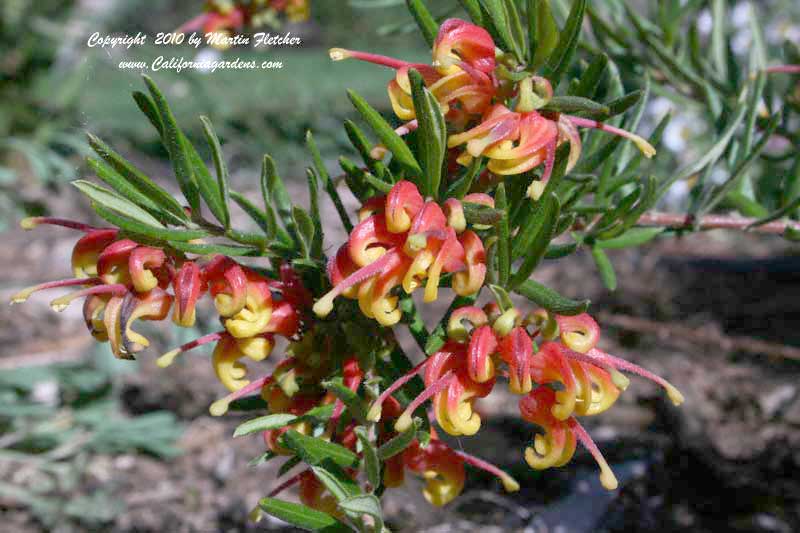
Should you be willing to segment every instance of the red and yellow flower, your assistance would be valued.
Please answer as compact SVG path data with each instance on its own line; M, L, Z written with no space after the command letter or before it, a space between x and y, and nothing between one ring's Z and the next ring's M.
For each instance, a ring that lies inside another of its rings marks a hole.
M313 308L317 316L325 317L332 311L335 298L341 295L358 300L362 313L386 326L396 324L401 318L397 297L391 292L399 286L408 294L424 285L424 302L437 300L440 280L444 273L453 273L451 286L456 293L462 295L474 294L482 286L486 271L484 245L475 233L465 229L466 224L452 216L448 217L437 203L423 200L416 186L405 180L395 184L387 196L371 200L364 204L359 214L361 221L351 232L348 242L342 246L328 264L328 275L334 288L317 301ZM452 204L445 209L453 213Z

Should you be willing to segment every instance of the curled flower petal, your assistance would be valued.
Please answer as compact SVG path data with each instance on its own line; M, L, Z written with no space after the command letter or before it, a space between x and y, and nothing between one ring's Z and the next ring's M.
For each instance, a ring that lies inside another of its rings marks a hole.
M196 304L202 292L205 292L205 284L201 276L201 271L198 265L192 261L185 261L178 270L173 280L173 286L175 297L175 305L172 319L178 325L184 327L190 327L194 325L196 316Z
M131 251L128 262L128 267L133 285L134 289L138 292L146 292L156 287L159 283L158 279L152 270L163 265L166 259L166 255L162 249L140 246Z
M439 28L439 32L433 46L433 55L434 65L441 71L449 72L450 68L459 62L463 61L476 69L490 74L495 68L495 46L490 34L484 28L459 19L452 18L444 21Z

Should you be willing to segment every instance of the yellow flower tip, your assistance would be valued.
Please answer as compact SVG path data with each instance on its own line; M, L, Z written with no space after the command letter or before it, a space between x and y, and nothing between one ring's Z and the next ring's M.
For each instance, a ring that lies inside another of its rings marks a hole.
M602 486L609 491L618 489L618 481L613 472L609 467L605 466L606 467L601 467L601 473L599 478Z
M57 312L61 312L65 310L69 305L72 300L69 295L65 295L67 296L60 297L50 302L50 305L53 310Z
M176 358L180 353L180 349L175 349L161 355L156 361L156 365L160 368L166 368L173 364Z
M682 393L676 388L670 384L667 384L665 388L666 392L668 396L675 406L679 406L683 403L685 399Z
M25 289L24 289L17 293L12 296L9 301L10 305L24 303L35 290L35 287L30 287Z
M635 134L631 139L644 156L649 159L655 156L657 152L655 148L647 141L643 138Z
M536 180L531 183L527 190L526 195L534 201L538 201L544 191L546 184L540 181Z
M405 432L410 428L413 423L413 421L410 415L404 412L397 420L394 427L395 431L399 433Z
M509 475L504 473L500 478L506 492L517 492L520 488L519 483Z
M312 309L317 316L321 318L325 318L329 315L333 308L333 298L326 296L321 297L314 305Z
M507 336L515 326L520 314L515 308L512 308L503 313L501 316L497 318L492 326L492 328L496 333L502 337Z
M25 230L31 230L35 228L39 225L40 217L26 217L20 221L20 227Z
M382 409L381 405L375 404L369 410L367 414L367 420L371 422L379 422L382 414Z
M353 57L350 51L342 48L338 48L334 47L329 49L328 53L331 60L336 61L341 61Z
M609 368L608 370L612 381L615 386L623 391L626 390L630 383L630 379L619 371L613 368Z
M217 417L222 416L227 413L229 406L229 401L225 399L221 399L212 403L209 408L209 412L212 416Z
M259 506L255 506L248 514L248 518L251 522L255 523L259 523L263 518L263 512Z

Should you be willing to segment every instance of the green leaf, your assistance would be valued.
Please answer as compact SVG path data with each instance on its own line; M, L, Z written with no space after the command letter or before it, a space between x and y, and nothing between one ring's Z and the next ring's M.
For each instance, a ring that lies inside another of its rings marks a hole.
M301 462L300 456L292 456L285 461L280 467L278 471L277 477L281 477L287 473Z
M319 207L318 180L316 175L313 169L307 168L307 178L309 194L309 202L310 216L313 223L314 233L311 241L310 252L311 256L317 259L321 259L324 236L322 225L322 219Z
M496 227L498 239L498 251L497 255L498 261L498 279L499 285L504 286L508 283L510 274L511 260L511 242L509 224L509 218L507 201L505 187L505 183L500 183L497 187L495 194L495 206L498 211L501 211L502 215Z
M413 154L401 136L397 134L387 121L371 106L359 95L350 89L347 94L356 109L362 117L370 126L385 146L393 155L399 164L406 168L413 176L420 176L422 171Z
M504 213L498 209L490 207L486 205L469 202L463 202L462 205L465 217L468 223L486 226L493 226L499 222L503 217Z
M551 244L545 253L544 259L557 259L565 257L573 253L577 250L578 246L577 241L572 243L564 244Z
M483 157L478 157L473 159L463 176L455 181L449 186L445 195L445 198L455 198L460 200L462 198L468 193L474 180L482 169Z
M530 45L530 49L533 55L530 67L535 70L544 65L548 60L557 46L559 41L559 30L550 7L550 0L528 0L527 4Z
M172 214L174 218L184 221L190 220L180 203L167 192L159 186L140 170L126 160L97 137L88 132L87 136L89 144L100 157L135 188L140 191L162 209Z
M274 162L270 156L265 155L262 161L262 169L260 179L260 186L264 205L265 223L268 228L267 235L273 234L273 227L275 233L283 243L292 243L292 239L288 232L278 225L277 218L273 204L272 189L277 188L280 201L285 201L288 199L280 194L280 190L282 183L277 175ZM291 224L291 204L289 204L289 221ZM274 183L276 180L278 184Z
M152 98L148 95L139 91L134 91L132 95L135 102L139 108L146 116L161 137L163 133L163 125L157 108Z
M103 206L128 218L146 225L156 228L164 228L160 221L155 218L147 211L114 192L88 181L82 180L76 180L71 183L97 204Z
M653 227L642 227L640 228L633 228L618 236L609 239L597 241L596 246L602 249L617 249L642 245L650 241L663 232L663 228Z
M305 257L310 257L315 234L316 233L314 223L311 217L305 210L298 206L292 207L292 218L294 226L297 228L298 243L301 248L301 254Z
M569 92L570 95L591 98L594 96L602 80L608 65L609 58L604 52L595 56L592 61L582 75L578 83Z
M510 297L507 291L503 287L493 284L489 284L489 288L493 295L498 305L503 312L513 308L514 306L513 302Z
M281 438L284 445L299 455L304 461L310 465L317 465L322 463L325 459L329 459L342 467L348 468L355 467L358 463L359 459L354 453L340 445L317 438L304 435L294 430L289 429Z
M599 247L592 247L592 256L595 262L604 285L611 291L617 290L617 280L615 271L613 266L605 252Z
M417 431L421 424L419 419L415 419L414 424L405 431L397 435L379 447L377 451L378 457L384 461L404 451L409 446L410 446L416 437Z
M268 514L304 530L328 533L349 533L352 531L348 526L329 515L301 504L287 502L273 498L264 498L259 501L259 507Z
M480 26L485 27L483 10L482 12L479 0L459 0L459 2L465 10L469 15L474 24Z
M640 101L644 93L642 90L636 90L621 97L613 100L607 104L609 111L609 116L613 117L624 113Z
M384 522L382 513L380 500L373 494L368 494L349 497L339 502L339 507L349 515L358 518L365 514L373 517L375 522L374 531L380 533L384 530Z
M253 221L257 223L264 233L268 240L275 237L275 227L271 226L270 222L275 223L274 219L271 221L265 212L256 206L242 194L231 189L230 196Z
M144 80L150 92L163 125L162 140L168 152L178 184L194 213L199 215L200 205L198 187L187 149L184 142L185 139L165 98L152 79L148 75L143 75Z
M410 69L408 73L412 88L412 96L418 124L417 137L417 152L420 159L424 196L438 197L447 145L447 128L438 101L425 87L423 77L414 69Z
M153 239L183 242L206 237L207 233L203 230L196 230L174 229L153 226L128 217L117 212L96 201L93 201L93 208L101 218L102 218L126 232L147 237Z
M379 486L381 481L380 470L380 464L377 451L368 436L366 428L362 426L355 427L355 433L362 447L362 456L363 469L366 473L367 479L372 487L373 491Z
M343 124L348 138L358 152L367 167L374 175L383 180L386 178L387 169L382 162L373 158L371 154L373 147L362 130L354 123L350 120L345 120ZM365 191L352 191L360 200Z
M341 376L324 382L323 381L322 385L344 403L351 415L360 423L366 423L366 409L362 399L353 391L344 385Z
M253 433L282 428L289 425L295 421L298 417L294 415L281 413L264 416L249 420L239 425L235 430L233 436L238 437L248 435Z
M440 27L425 5L421 0L406 0L407 6L415 20L421 31L423 36L429 47L433 47L436 38Z
M170 245L176 249L188 253L199 255L208 255L219 254L233 257L242 256L255 256L260 254L260 249L247 246L216 244L204 244L174 241L170 241Z
M348 215L347 211L343 205L335 185L326 169L320 153L310 130L306 133L306 145L311 153L315 169L317 174L322 181L324 187L335 207L345 229L348 234L352 231L353 226Z
M519 245L516 240L514 244L520 255L512 254L515 258L524 255L523 261L511 280L510 285L513 289L526 281L543 257L552 238L560 213L560 203L555 193L549 193L541 197L529 221L521 231Z
M214 201L215 207L211 210L226 229L230 227L230 217L228 205L229 201L229 179L228 172L220 142L208 117L203 116L199 117L203 125L205 137L211 150L217 176L217 183L216 192L219 196Z
M310 470L332 495L339 501L341 501L356 495L363 494L357 483L343 468L330 459L325 459L321 463L311 466Z
M569 67L576 50L580 35L581 29L586 7L586 0L574 0L572 6L571 10L564 27L560 33L558 44L544 69L544 76L550 80L555 88L558 83Z
M609 107L584 97L578 96L554 96L543 109L549 111L572 114L581 116L601 119L610 116L611 112Z
M87 164L94 172L100 180L104 182L120 195L131 202L141 207L160 220L166 219L173 224L182 225L184 221L158 206L151 198L136 188L111 167L100 160L92 158L87 158Z
M500 41L498 44L500 48L513 53L517 60L521 62L524 61L521 46L514 40L509 18L503 0L480 0L481 3L489 17Z
M529 299L550 312L561 315L572 316L586 312L590 304L590 300L574 300L564 297L555 291L530 279L516 287L515 292Z

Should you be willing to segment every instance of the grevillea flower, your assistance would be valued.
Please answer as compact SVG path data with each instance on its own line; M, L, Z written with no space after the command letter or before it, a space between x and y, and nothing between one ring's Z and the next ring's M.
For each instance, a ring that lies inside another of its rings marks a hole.
M491 37L485 29L458 19L448 19L442 23L432 51L432 66L423 64L411 63L379 55L337 48L330 49L330 58L336 61L353 58L388 67L396 70L395 79L390 82L388 88L389 97L395 114L402 120L409 121L400 132L410 131L416 127L416 117L411 94L411 85L408 74L409 69L413 68L420 72L427 87L439 103L448 120L452 122L463 122L466 116L482 114L490 104L496 93L497 80L494 76L495 60L495 47Z
M212 364L219 379L229 390L235 391L248 385L247 368L240 360L246 357L257 362L266 359L270 354L274 345L274 335L290 338L296 334L300 325L300 305L308 299L308 295L300 286L299 280L294 273L282 267L281 275L285 282L271 280L251 269L239 264L229 257L217 255L201 269L193 263L188 262L183 265L175 277L174 284L179 303L176 307L176 322L180 324L193 322L194 306L198 295L207 287L224 327L223 331L202 337L164 354L156 361L160 367L169 366L179 354L211 342L217 342L212 359ZM273 290L280 298L273 298Z
M621 371L637 374L661 385L676 406L683 402L683 396L668 382L638 366L600 351L596 346L600 336L599 325L587 314L551 317L542 311L523 318L520 312L512 308L503 312L493 303L482 309L475 307L461 307L452 313L447 326L448 340L441 349L384 390L369 409L368 420L381 420L383 404L389 405L392 395L417 375L423 375L426 388L397 418L393 427L398 432L407 430L412 424L411 416L426 400L431 400L435 419L444 431L455 436L476 434L482 422L474 407L475 400L488 395L495 385L497 376L507 376L510 392L523 396L520 407L523 418L536 424L545 432L535 437L534 446L526 451L525 458L532 468L540 469L563 465L573 456L577 440L581 442L597 460L601 470L601 483L611 490L617 486L613 474L592 440L575 417L596 415L610 408L630 382ZM503 362L507 369L497 368ZM532 326L536 329L532 333L527 329Z
M566 171L572 170L581 153L581 141L577 127L584 127L598 129L624 137L634 142L643 154L649 158L655 154L655 149L645 140L637 135L597 121L558 113L536 111L549 102L553 94L549 81L540 77L530 77L520 82L518 103L514 111L499 103L486 110L481 122L469 130L451 135L448 139L448 145L451 149L465 144L465 150L457 161L463 165L468 165L474 157L485 156L489 159L488 170L499 175L518 175L544 164L542 178L534 183L529 193L534 199L538 199L553 170L556 149L564 142L570 143L570 151Z
M76 299L84 298L83 313L86 326L95 339L101 342L108 341L114 355L119 358L129 358L149 345L149 340L132 328L136 320L162 320L168 315L174 298L165 290L170 284L174 271L174 260L166 255L163 250L141 245L129 239L118 239L118 230L98 228L77 222L57 218L35 217L22 220L21 227L31 229L43 224L60 226L85 232L84 236L79 239L73 249L71 260L74 278L48 282L24 289L12 297L12 303L21 303L36 291L65 287L84 287L76 291L57 298L50 303L54 310L61 311Z
M407 181L397 182L386 197L366 203L360 213L361 222L352 230L348 241L328 263L328 275L334 288L315 303L313 309L318 316L325 317L332 311L335 297L342 295L349 298L357 298L362 312L385 326L396 324L402 317L397 305L398 297L391 294L394 288L400 286L409 294L424 285L424 302L437 300L439 283L443 273L454 273L452 287L459 295L475 294L483 283L486 271L484 248L478 236L461 223L451 226L444 210L434 202L425 202L415 185ZM454 199L447 208L452 213Z

